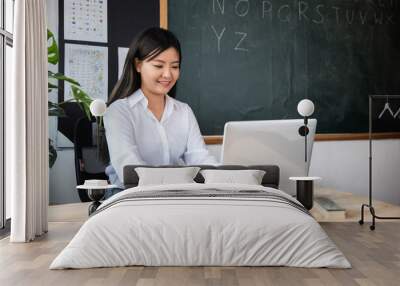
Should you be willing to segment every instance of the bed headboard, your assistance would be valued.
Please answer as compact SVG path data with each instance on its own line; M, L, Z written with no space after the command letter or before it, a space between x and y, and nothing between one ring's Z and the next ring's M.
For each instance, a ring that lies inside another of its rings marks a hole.
M222 165L218 166L206 165L195 165L203 170L206 169L237 170L255 169L267 171L262 180L262 186L270 187L278 189L279 185L279 167L275 165L253 165L249 166L235 165ZM174 167L178 168L187 166L173 166L169 165L159 166L132 165L124 166L124 185L125 189L138 186L139 177L135 171L135 168L139 167L158 168L169 168ZM204 179L200 173L193 179L198 183L204 183Z

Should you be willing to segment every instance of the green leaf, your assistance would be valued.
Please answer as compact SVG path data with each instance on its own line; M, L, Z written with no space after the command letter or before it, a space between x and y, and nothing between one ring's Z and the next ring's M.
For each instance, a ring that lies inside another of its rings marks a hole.
M48 116L55 116L62 117L66 117L65 111L64 110L59 104L48 101Z
M83 110L85 113L88 119L91 120L91 118L90 105L93 100L81 89L79 87L72 85L71 86L72 96L73 96L75 100Z
M50 79L51 78L58 80L66 81L70 83L75 85L80 86L80 84L76 81L75 80L64 75L60 73L55 73L51 71L48 71L48 75Z
M48 62L54 65L58 63L59 61L59 52L56 40L53 34L50 30L47 30L48 51ZM49 43L50 40L50 45Z
M58 86L49 82L48 83L48 92L50 92L54 89L58 89Z
M49 140L49 167L52 168L57 158L57 152L53 144L53 142L50 138Z

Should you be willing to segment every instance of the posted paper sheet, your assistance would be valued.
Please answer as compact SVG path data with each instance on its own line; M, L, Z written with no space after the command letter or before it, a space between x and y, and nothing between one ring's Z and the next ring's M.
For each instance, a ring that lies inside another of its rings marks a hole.
M122 47L118 47L118 80L121 77L125 61L127 54L129 50L129 48Z
M107 43L107 0L64 0L64 38L68 40L89 41Z
M82 45L70 44L65 44L65 75L74 79L79 82L81 86L80 88L88 94L92 98L100 98L107 102L108 86L108 48L106 47ZM72 96L69 84L66 81L64 92L64 100L72 99Z

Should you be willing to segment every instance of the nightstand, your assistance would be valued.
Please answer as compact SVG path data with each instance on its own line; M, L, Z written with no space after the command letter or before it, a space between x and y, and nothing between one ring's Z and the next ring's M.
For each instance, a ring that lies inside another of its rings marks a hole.
M305 208L309 210L313 207L313 184L315 180L319 180L322 178L318 177L290 177L289 179L293 181L296 181L296 199L301 203L302 203Z
M88 197L94 202L89 206L88 210L89 216L101 205L101 202L100 202L103 198L107 189L111 188L115 188L118 187L114 185L96 186L91 186L86 184L75 187L78 189L82 189L86 190Z

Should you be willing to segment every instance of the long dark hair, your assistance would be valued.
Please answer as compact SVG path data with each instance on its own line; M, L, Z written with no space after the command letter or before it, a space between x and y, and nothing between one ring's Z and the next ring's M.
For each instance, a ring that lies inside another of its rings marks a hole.
M129 96L141 87L141 78L135 67L135 59L140 61L153 59L161 53L169 48L175 48L179 56L180 64L182 60L180 44L175 35L171 32L162 28L157 27L153 27L145 30L135 37L130 45L128 53L125 61L121 78L118 80L111 93L107 106L111 105L115 101ZM106 164L110 162L108 149L108 145L106 140L104 127L100 129L99 150L99 155L101 161ZM176 91L176 83L168 93L168 96L175 97Z
M107 104L109 105L118 99L125 98L129 96L141 87L141 78L135 67L135 60L143 61L144 60L151 60L170 47L175 48L179 56L179 62L181 62L181 50L179 41L173 33L162 28L156 27L147 29L134 38L131 44L125 61L121 78L117 82L111 93L111 95ZM176 83L167 95L175 98L176 88Z

